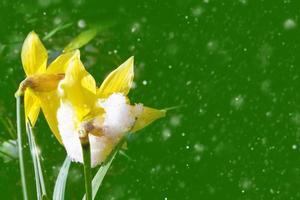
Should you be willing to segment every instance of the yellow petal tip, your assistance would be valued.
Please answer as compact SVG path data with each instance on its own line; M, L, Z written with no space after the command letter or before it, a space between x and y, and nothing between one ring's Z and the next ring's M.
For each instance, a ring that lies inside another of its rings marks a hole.
M35 39L39 39L39 37L35 31L33 29L32 32L31 30L27 36L28 39L35 38Z
M107 97L113 93L121 93L125 95L127 95L132 85L133 80L134 76L134 57L132 56L129 58L116 69L108 75L99 88L97 93L98 97L102 98L106 98Z
M125 63L127 63L133 66L134 62L134 56L132 56L128 58Z
M48 58L47 51L43 45L37 34L33 31L31 31L26 37L22 46L21 55L21 59L23 66L25 72L27 76L31 75L36 73L45 72L46 69L47 59Z
M81 58L80 57L80 52L77 48L75 51L74 49L74 56Z
M143 111L139 117L137 117L135 124L132 129L131 132L135 132L141 129L142 129L153 122L154 121L160 118L165 117L166 113L166 110L161 110L148 107L143 107Z

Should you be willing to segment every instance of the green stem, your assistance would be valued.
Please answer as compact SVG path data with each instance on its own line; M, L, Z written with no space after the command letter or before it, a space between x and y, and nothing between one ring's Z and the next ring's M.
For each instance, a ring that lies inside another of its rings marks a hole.
M92 190L91 173L91 160L90 145L88 144L82 144L83 159L84 163L84 170L85 184L86 196L86 200L92 200Z
M21 179L22 184L23 196L24 200L26 200L28 199L26 183L25 170L24 166L23 151L22 141L21 126L21 117L20 100L20 96L16 97L16 103L17 125L17 129L18 145L19 163L20 167Z

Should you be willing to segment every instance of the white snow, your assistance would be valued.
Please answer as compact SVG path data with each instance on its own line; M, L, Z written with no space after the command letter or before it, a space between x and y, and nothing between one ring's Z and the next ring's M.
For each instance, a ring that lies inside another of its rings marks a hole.
M79 130L82 128L76 128L76 124L79 124L75 114L74 109L70 103L66 102L61 102L61 105L57 113L58 125L59 129L62 139L63 143L68 155L74 162L78 162L83 163L82 149L79 137ZM103 136L101 137L97 137L89 134L89 138L91 153L91 162L92 168L103 162L112 149L114 144L108 138ZM82 127L80 124L78 127Z
M99 137L89 134L89 139L91 151L91 167L95 167L105 161L106 158L112 150L115 144L114 141L111 140L107 137L103 136Z
M141 104L139 104L132 108L126 101L126 98L120 93L114 93L104 100L99 100L100 105L105 111L104 124L103 122L104 128L104 132L108 137L115 138L119 138L123 136L134 124L135 120L135 117L140 114L142 108Z
M78 123L74 109L72 105L68 102L61 102L61 104L57 112L58 127L62 140L63 143L68 155L72 160L73 161L83 163L82 149L77 128L76 127L76 123Z

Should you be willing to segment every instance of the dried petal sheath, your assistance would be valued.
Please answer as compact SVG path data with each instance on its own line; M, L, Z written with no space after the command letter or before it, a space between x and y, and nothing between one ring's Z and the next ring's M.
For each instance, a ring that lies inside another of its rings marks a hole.
M59 81L63 79L64 78L64 74L48 74L42 73L44 74L36 74L28 77L23 81L22 82L20 86L22 91L24 92L27 88L29 88L35 92L50 92L57 89L57 88Z

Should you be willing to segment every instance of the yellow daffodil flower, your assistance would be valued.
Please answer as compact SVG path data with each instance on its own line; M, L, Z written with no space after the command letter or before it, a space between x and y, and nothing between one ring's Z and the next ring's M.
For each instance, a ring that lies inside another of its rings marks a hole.
M75 51L63 54L59 56L47 67L47 62L48 56L47 51L40 40L37 34L33 31L28 34L25 40L22 47L21 56L22 63L26 76L25 80L21 82L18 90L16 93L17 96L24 95L24 104L25 114L26 120L30 120L31 123L34 127L41 107L44 112L47 120L49 124L54 124L56 120L56 115L48 111L51 110L56 110L59 105L59 100L57 94L57 88L59 81L63 79L65 75L65 71L67 67L71 62L74 57L79 56L79 53ZM50 126L56 137L60 140L60 136L58 133L57 126Z
M134 75L134 70L133 57L130 58L115 70L109 74L100 87L101 88L97 88L94 78L86 71L78 56L73 61L71 65L67 68L64 79L61 80L58 87L58 92L61 99L59 107L57 110L57 124L54 120L50 126L57 126L64 146L69 156L73 161L83 163L83 154L81 144L89 143L91 154L91 166L94 167L103 162L107 156L126 133L138 131L157 119L165 116L166 110L159 110L147 107L140 104L131 105L127 96L132 84Z

